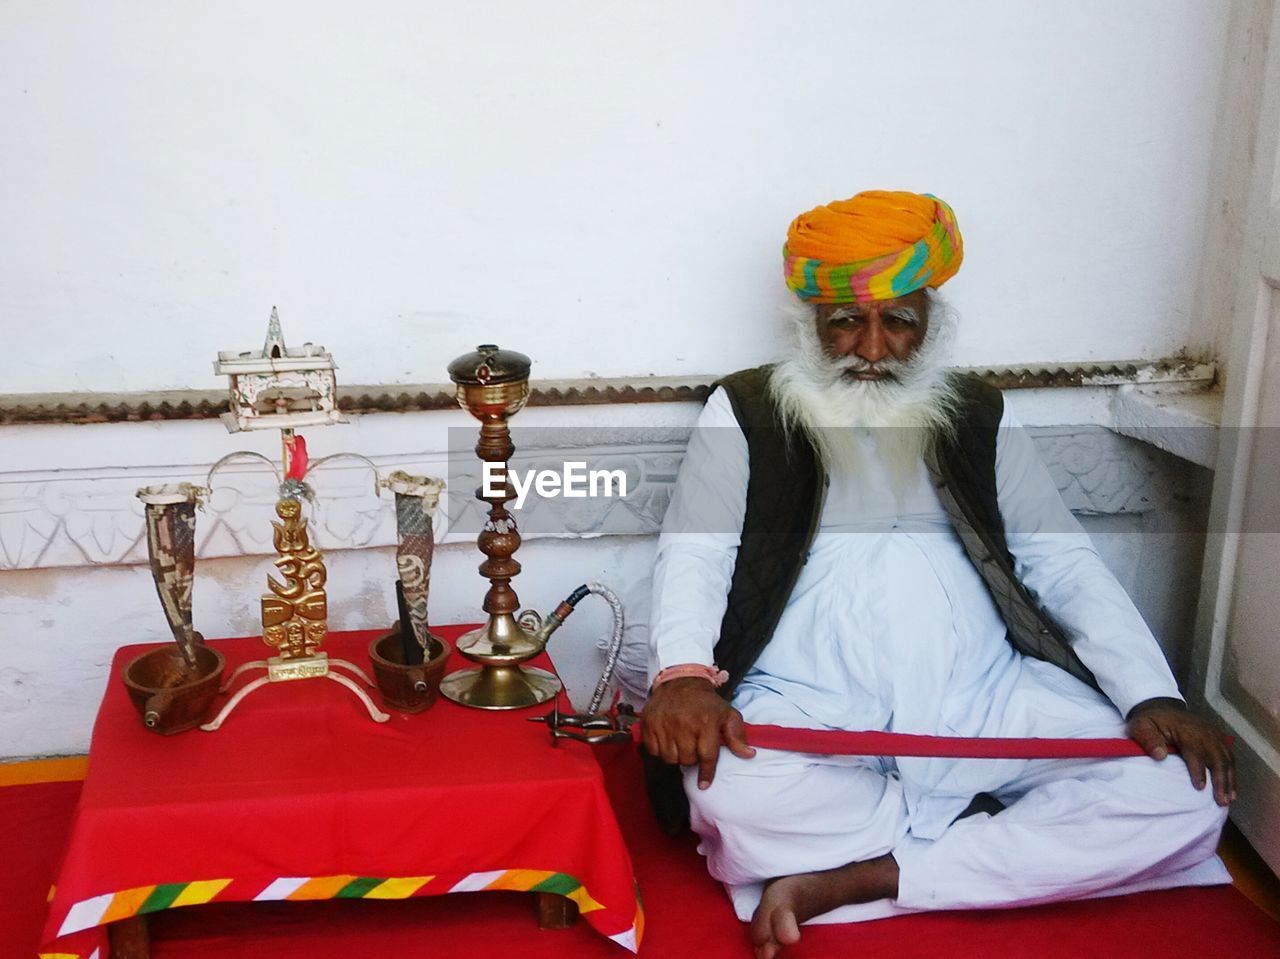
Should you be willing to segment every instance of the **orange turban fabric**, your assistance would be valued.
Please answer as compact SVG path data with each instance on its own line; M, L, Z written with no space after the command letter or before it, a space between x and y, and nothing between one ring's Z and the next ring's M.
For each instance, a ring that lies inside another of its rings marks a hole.
M957 273L963 259L963 243L953 212L945 202L931 195L906 192L866 191L846 200L836 201L802 214L791 223L783 251L786 283L800 298L817 303L863 302L896 298L926 286L937 288Z

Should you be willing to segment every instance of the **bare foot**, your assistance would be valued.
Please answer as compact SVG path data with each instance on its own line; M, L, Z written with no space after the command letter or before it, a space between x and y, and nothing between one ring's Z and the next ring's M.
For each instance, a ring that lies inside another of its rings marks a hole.
M778 878L767 883L760 903L752 918L751 935L757 959L775 959L785 946L797 943L800 939L800 924L809 919L843 905L897 897L898 867L891 854L851 864L833 869Z

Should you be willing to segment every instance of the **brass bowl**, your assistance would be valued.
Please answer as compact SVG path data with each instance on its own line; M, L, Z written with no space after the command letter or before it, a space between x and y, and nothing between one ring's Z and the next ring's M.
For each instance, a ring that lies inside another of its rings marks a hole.
M146 727L160 734L168 735L189 730L203 722L211 704L218 694L225 665L224 655L202 644L197 645L197 663L194 671L188 667L178 647L171 645L139 655L123 668L121 678Z
M401 635L398 628L372 641L369 650L375 680L382 698L387 706L409 713L421 712L433 705L438 697L440 684L452 647L447 640L431 635L427 659L421 664L405 665L401 643Z

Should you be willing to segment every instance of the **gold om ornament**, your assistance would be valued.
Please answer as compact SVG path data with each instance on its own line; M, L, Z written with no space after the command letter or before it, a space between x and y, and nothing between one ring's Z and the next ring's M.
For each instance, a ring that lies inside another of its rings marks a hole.
M281 660L302 659L316 654L327 633L327 597L324 589L327 573L320 551L308 543L307 520L301 517L301 505L297 499L285 498L278 501L276 511L282 522L273 522L273 544L280 556L273 562L284 578L283 583L268 575L267 584L271 592L262 596L261 603L264 643L278 649Z

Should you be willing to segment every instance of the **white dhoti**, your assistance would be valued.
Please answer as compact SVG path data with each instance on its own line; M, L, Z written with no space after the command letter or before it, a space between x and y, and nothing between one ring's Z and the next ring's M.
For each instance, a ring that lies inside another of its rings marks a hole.
M953 760L969 767L965 772L1008 807L994 816L980 813L937 827L930 802L920 804L925 839L913 832L913 815L898 764L888 759L798 754L760 750L754 759L742 760L724 750L710 789L697 790L695 767L685 771L692 821L712 875L726 884L739 918L749 919L759 902L765 879L827 869L892 853L900 869L898 900L846 906L816 918L814 922L852 922L923 910L1006 907L1180 886L1224 884L1231 879L1214 852L1227 811L1214 803L1211 789L1195 790L1184 763L1174 755L1160 762L1146 758L1087 760ZM1123 725L1111 707L1100 703L1063 723L1064 716L1037 717L1034 736L1105 737L1123 735ZM968 805L958 795L951 805Z
M1156 640L1068 511L1024 432L1006 428L999 436L996 467L1000 510L1019 576L1060 624L1103 691L1099 692L1053 665L1021 656L1008 644L1000 614L952 529L922 466L913 478L893 477L877 459L874 436L860 437L865 466L859 482L832 476L817 535L773 637L735 693L734 703L749 724L979 737L1124 737L1124 714L1147 698L1179 696ZM1225 816L1209 788L1197 792L1180 758L1039 761L817 756L763 750L745 761L723 749L713 784L698 791L695 768L685 770L692 820L711 873L729 887L740 917L750 918L768 878L830 869L892 852L900 868L898 900L843 907L816 921L851 921L926 909L1012 906L1180 885L1230 881L1214 851ZM710 662L740 535L747 478L745 444L721 393L708 402L699 426L721 428L694 435L667 520L655 575L653 670L683 662ZM978 792L991 794L1007 806L1000 813L957 818Z

